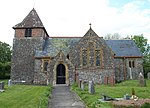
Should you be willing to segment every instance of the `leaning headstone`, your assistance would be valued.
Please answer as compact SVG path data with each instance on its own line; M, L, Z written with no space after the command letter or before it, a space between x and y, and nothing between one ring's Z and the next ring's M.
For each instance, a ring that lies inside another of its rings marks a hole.
M139 84L141 87L145 87L146 85L146 80L145 80L143 75L142 74L141 72L139 75Z
M0 82L0 90L4 90L4 82Z
M95 92L94 84L93 81L89 81L89 92L90 94L94 94Z
M150 72L148 72L147 77L149 80L150 78Z
M81 85L81 89L84 90L84 83L86 82L82 81Z
M9 81L8 79L8 86L11 86L12 84L11 78Z

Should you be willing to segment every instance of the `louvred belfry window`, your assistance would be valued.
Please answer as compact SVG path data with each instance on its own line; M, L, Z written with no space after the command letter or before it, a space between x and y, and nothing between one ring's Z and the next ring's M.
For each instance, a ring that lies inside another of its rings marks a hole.
M32 37L32 29L30 28L26 28L25 31L25 37Z

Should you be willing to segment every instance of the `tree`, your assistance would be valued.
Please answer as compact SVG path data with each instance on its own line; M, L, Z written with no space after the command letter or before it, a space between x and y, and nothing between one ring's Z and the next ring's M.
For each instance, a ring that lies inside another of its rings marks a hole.
M8 44L4 42L0 42L0 79L9 78L10 76L11 65L10 67L11 63L10 64L11 61L11 55L12 51L11 50L11 46Z
M104 39L108 39L108 40L112 39L116 39L117 40L121 38L121 35L118 33L110 34L109 32L104 38Z
M149 41L145 38L144 37L142 33L141 35L137 35L131 36L132 38L130 39L134 40L135 44L136 44L143 54L144 58L143 59L144 61L143 62L144 76L147 77L147 73L150 72L150 45L146 42Z

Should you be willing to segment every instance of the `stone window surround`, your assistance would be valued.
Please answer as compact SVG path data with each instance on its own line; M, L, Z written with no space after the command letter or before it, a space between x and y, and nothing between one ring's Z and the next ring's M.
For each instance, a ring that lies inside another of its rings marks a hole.
M54 68L53 73L54 71L53 78L54 78L53 81L53 85L58 85L56 83L57 77L56 72L57 74L57 67L59 64L63 64L65 67L66 71L65 72L66 80L65 84L68 85L69 85L70 81L69 83L69 76L68 67L66 63L63 62L65 61L57 61L55 65L54 64Z
M42 63L41 68L43 73L44 71L44 73L48 71L48 69L46 70L45 71L44 67L46 61L48 63L47 68L48 68L49 63L50 65L50 59L42 59Z
M135 60L129 60L128 65L130 68L135 68Z
M80 66L83 67L90 67L91 66L90 61L90 48L88 47L86 48L80 48ZM96 42L90 42L88 43L93 43L94 47L94 67L98 67L103 68L103 61L102 63L103 59L103 51L102 47L97 49L96 50L95 43ZM100 51L100 55L99 53L100 57L100 66L96 66L96 51ZM87 50L85 51L87 51L87 65L84 66L83 63L83 51Z
M32 37L32 29L30 28L26 28L25 31L25 37Z

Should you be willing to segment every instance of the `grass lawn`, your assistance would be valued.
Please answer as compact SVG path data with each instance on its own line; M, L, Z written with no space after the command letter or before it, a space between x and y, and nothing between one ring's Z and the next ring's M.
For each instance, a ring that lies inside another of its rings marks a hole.
M102 98L101 94L105 94L114 98L121 98L126 94L127 94L131 95L132 91L132 89L133 87L135 91L135 95L139 97L140 98L150 98L150 80L147 80L147 87L139 87L138 85L138 81L136 80L128 80L130 81L126 81L115 85L116 86L100 85L96 85L95 87L95 91L96 91L94 95L88 93L88 86L87 84L84 91L83 91L79 88L78 88L77 84L75 84L72 86L72 90L76 92L81 98L89 108L112 108L112 105L109 103L103 103L98 101L98 99ZM97 105L100 104L100 106Z
M5 84L5 92L1 93L0 94L0 108L47 108L48 102L48 98L50 94L51 90L52 87L50 86L42 86L26 85L15 85L8 87L7 84L7 80L4 80Z

